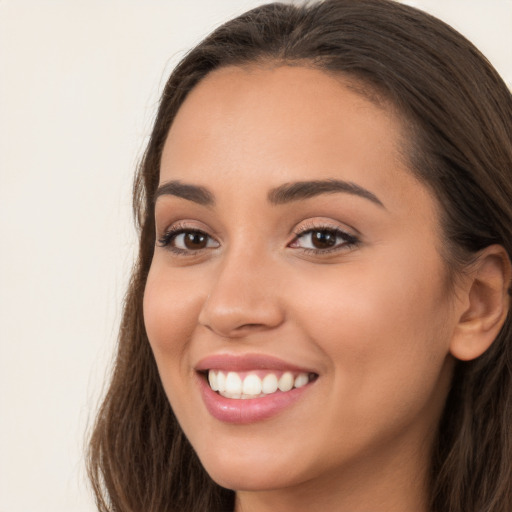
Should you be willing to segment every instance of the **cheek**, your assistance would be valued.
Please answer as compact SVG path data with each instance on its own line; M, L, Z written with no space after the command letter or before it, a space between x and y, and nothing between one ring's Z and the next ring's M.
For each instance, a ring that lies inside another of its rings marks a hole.
M189 390L186 384L190 377L190 352L188 348L195 332L201 302L197 292L193 293L187 283L178 283L173 280L170 273L160 269L157 262L150 270L144 294L143 306L145 327L158 369L163 387L174 412L179 419L193 419L195 415L193 406L187 395ZM190 425L185 425L190 433Z
M414 414L437 393L444 396L445 381L443 373L449 346L450 330L449 299L442 278L443 273L439 265L423 261L421 266L404 261L390 262L380 261L383 265L375 269L355 264L340 269L340 276L318 272L314 279L305 277L307 282L315 282L316 286L308 291L308 300L297 307L297 317L303 329L329 358L333 377L331 392L332 404L343 403L355 412L352 417L374 421L384 408L394 413Z
M377 350L386 348L380 340L387 340L386 345L420 348L419 340L428 334L442 329L449 317L449 296L442 278L442 271L438 265L425 269L417 262L398 261L393 265L380 260L379 265L367 265L364 261L341 266L334 271L330 268L321 268L296 274L297 278L289 281L289 296L297 305L297 322L308 322L312 336L316 332L320 338L338 339L329 349L342 348L349 340L353 339L355 351Z
M174 282L165 272L159 271L158 264L150 269L144 295L143 309L145 325L148 337L163 379L166 377L165 372L166 368L184 364L185 349L197 325L197 319L200 309L200 297L194 293L187 293L187 287L182 283Z

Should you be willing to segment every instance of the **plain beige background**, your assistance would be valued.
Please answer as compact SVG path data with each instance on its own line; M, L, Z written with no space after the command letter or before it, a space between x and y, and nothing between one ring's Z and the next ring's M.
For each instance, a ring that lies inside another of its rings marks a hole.
M0 512L94 512L83 469L83 435L93 415L115 342L123 295L135 249L135 235L131 220L130 191L133 172L148 135L160 91L170 70L185 51L221 22L263 1L252 0L0 0L0 443ZM490 59L510 85L512 81L512 0L418 0L409 2L443 18L469 37Z

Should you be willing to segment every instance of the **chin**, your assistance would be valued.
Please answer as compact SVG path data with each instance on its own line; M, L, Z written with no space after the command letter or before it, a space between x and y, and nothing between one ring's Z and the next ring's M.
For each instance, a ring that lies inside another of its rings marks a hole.
M262 491L288 487L297 483L300 479L296 473L290 471L291 464L281 461L277 461L275 456L268 460L261 460L260 456L255 459L244 456L237 457L233 454L223 454L223 456L217 457L209 457L201 460L203 466L211 478L219 485L225 488L237 491Z
M260 491L270 491L276 489L285 488L293 485L294 482L279 480L266 474L263 467L263 471L253 471L249 470L245 472L225 471L219 471L209 472L210 477L220 486L234 491L249 491L253 492Z

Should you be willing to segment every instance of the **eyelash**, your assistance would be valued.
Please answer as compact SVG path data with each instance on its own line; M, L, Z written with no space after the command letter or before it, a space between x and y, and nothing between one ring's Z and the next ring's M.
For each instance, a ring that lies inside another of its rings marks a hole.
M310 225L294 232L295 238L288 246L289 247L309 234L322 232L332 234L336 239L340 238L343 239L343 243L334 246L330 248L319 249L307 248L301 248L304 253L315 255L324 255L349 249L356 246L361 242L358 238L338 228L327 225ZM195 250L187 250L170 245L180 234L197 234L206 236L209 240L214 240L209 234L202 230L188 227L181 225L176 225L167 230L158 241L159 246L166 248L175 254L181 256L198 255L209 248L203 248Z
M337 227L326 225L313 225L305 226L301 229L294 232L295 238L291 243L294 243L309 234L318 233L322 232L334 235L335 239L341 238L344 242L340 244L339 243L332 247L323 249L302 248L302 251L307 254L318 255L324 255L349 249L357 246L361 241L355 236L348 233Z
M191 228L178 224L168 229L158 241L159 246L166 248L175 254L181 256L195 255L203 252L207 248L195 250L187 250L172 246L171 244L180 234L197 234L206 236L208 238L213 240L213 238L204 231L196 228Z

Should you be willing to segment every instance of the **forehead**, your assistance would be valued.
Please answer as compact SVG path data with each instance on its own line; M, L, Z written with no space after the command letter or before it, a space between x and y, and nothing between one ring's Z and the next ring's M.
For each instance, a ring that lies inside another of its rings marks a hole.
M401 121L390 107L367 98L341 77L331 75L316 69L298 66L251 66L222 68L207 75L190 93L178 112L169 132L163 151L160 182L179 179L192 183L242 187L250 176L251 191L260 186L265 191L286 182L302 180L340 178L371 189L388 188L388 192L403 196L411 181L420 186L409 171L403 157L405 136Z
M180 135L204 140L218 134L217 129L221 126L243 136L239 129L250 130L256 135L281 122L283 131L273 133L275 141L284 140L286 134L298 140L301 136L313 141L320 139L336 125L337 130L345 128L343 135L356 134L357 128L373 132L372 125L386 130L389 142L397 143L402 129L399 117L392 113L391 105L382 100L367 87L338 74L328 74L317 69L302 66L270 65L264 66L224 67L210 73L191 91L179 110L168 134L173 138Z

